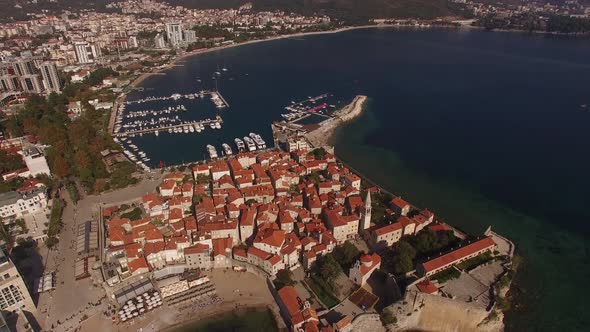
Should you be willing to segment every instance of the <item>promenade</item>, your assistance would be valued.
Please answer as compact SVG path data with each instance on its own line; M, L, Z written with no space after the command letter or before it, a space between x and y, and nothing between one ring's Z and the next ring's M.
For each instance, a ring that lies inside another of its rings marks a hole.
M157 172L155 179L142 179L138 184L122 189L108 192L98 195L90 195L83 198L75 205L71 200L67 191L63 191L59 194L66 202L62 217L63 227L59 237L59 242L54 250L48 250L44 246L39 253L45 258L45 271L55 271L56 281L56 289L40 294L38 305L38 322L47 331L71 331L80 325L80 320L87 317L102 316L102 312L107 308L108 300L104 299L105 293L103 287L99 284L94 284L92 277L75 281L75 262L78 256L75 245L76 237L75 233L78 224L90 220L98 220L100 205L119 204L136 199L149 192L153 192L160 182L161 175Z

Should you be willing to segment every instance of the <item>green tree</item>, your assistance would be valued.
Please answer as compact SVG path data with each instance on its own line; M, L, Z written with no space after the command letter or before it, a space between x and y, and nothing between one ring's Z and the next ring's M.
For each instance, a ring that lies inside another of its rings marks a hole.
M333 254L327 254L320 259L319 270L319 274L324 280L330 284L333 284L335 280L341 271L340 265L338 263L334 258Z
M282 269L277 272L274 282L276 288L279 289L285 286L290 286L295 285L296 282L293 279L293 273L288 269Z
M337 246L332 253L336 261L340 263L340 265L344 271L348 270L360 256L361 253L355 245L348 241L341 245Z

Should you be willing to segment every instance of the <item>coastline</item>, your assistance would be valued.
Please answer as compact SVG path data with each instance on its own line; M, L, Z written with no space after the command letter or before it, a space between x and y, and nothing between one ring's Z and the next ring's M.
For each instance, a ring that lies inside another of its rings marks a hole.
M277 318L280 320L269 305L260 303L261 304L242 305L239 303L235 302L233 303L223 303L225 304L205 314L187 317L185 317L174 324L166 327L160 327L159 331L164 332L174 332L180 329L191 327L195 324L201 324L205 325L209 322L213 321L218 317L229 315L235 315L240 316L252 311L268 311L269 315L272 315L275 325L278 329Z
M357 117L362 113L363 107L368 98L367 96L361 95L357 95L350 104L347 105L338 110L334 113L334 117L324 121L319 124L319 127L309 132L305 136L306 138L313 147L320 147L326 145L331 139L336 129L343 124L352 120Z
M403 26L392 24L369 24L371 25L353 26L348 26L333 30L306 32L276 36L263 39L256 39L240 43L235 43L209 48L203 48L180 54L163 68L141 74L129 85L135 88L148 78L154 75L156 75L170 69L180 62L190 57L241 46L284 39L315 35L332 34L354 30L376 28L382 28L403 27Z

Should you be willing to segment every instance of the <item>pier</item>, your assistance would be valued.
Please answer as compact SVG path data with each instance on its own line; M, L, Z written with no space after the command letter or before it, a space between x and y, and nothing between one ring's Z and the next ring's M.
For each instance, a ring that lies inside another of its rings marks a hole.
M155 101L174 100L203 98L208 95L212 97L217 96L223 102L225 106L229 107L229 104L222 96L219 91L203 90L197 92L185 94L184 95L176 93L170 96L160 97L156 97L152 96L141 99L122 102L126 105L144 103Z

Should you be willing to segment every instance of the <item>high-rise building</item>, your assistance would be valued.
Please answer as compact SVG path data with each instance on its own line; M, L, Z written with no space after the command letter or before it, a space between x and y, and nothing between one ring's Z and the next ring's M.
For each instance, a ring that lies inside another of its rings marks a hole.
M5 311L15 311L18 309L22 309L33 313L36 309L29 292L19 272L16 267L8 257L0 249L0 310Z
M186 44L196 43L196 32L193 30L185 30L184 33L184 40Z
M20 92L41 94L45 91L50 92L59 92L61 88L57 71L55 64L51 62L42 62L41 57L24 56L6 59L0 66L0 91L7 92Z
M40 65L40 69L45 89L48 92L54 92L59 93L61 90L61 85L56 65L52 62L44 62Z
M23 92L28 93L33 93L40 94L44 91L44 87L41 81L39 74L35 74L31 75L19 76L20 86Z
M177 23L166 23L166 31L169 44L174 47L179 47L182 43L183 41L182 28L180 23L176 22Z
M129 36L128 41L128 46L131 48L136 48L138 47L138 43L137 38L136 36Z
M154 38L154 40L155 48L160 49L165 48L165 42L163 37L159 32Z
M83 64L93 63L97 60L100 55L100 49L96 45L85 42L76 42L74 45L76 56L78 63Z

